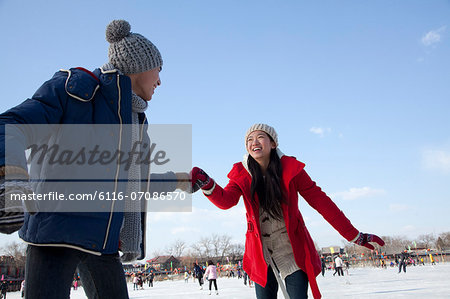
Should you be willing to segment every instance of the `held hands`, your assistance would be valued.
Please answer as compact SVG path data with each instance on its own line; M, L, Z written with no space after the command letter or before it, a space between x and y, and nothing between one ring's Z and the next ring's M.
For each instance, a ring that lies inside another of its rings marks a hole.
M374 250L374 246L370 244L370 242L374 242L381 246L384 246L385 242L379 237L376 235L372 234L368 234L360 232L357 238L353 242L358 245L363 246L369 249Z
M22 200L13 200L12 195L20 197L25 196L33 192L31 185L27 180L5 180L4 175L0 179L0 233L10 234L18 230L22 227L24 219L24 208L22 205ZM24 202L27 209L30 214L34 207L34 203L30 203L26 199Z
M203 170L197 167L194 167L191 172L192 187L192 191L193 193L199 190L199 189L208 190L214 187L214 180L209 177Z
M188 193L191 193L190 175L188 173L182 172L178 172L176 173L175 173L177 180L177 184L176 189L179 189Z

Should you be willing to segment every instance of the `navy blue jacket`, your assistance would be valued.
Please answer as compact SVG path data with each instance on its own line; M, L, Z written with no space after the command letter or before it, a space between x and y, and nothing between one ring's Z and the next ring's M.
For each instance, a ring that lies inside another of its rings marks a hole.
M119 74L116 70L106 71L97 68L93 73L81 68L59 71L48 81L43 84L30 99L0 115L0 166L5 165L5 139L21 150L8 155L7 166L19 166L26 169L25 150L33 141L34 132L23 134L23 138L16 138L12 139L5 135L5 124L113 124L121 126L132 123L131 118L132 114L131 101L132 91L129 77ZM33 215L26 213L24 224L18 234L22 239L30 244L45 246L60 246L73 248L98 255L117 253L119 246L119 236L123 218L123 202L108 202L108 212L67 212L63 213L39 212ZM115 190L107 191L125 192L127 175L122 166L118 166L115 178L118 183ZM115 134L106 140L111 143L111 148L122 142L125 147L130 141L130 135L125 131L120 130L119 134ZM44 171L57 173L57 167L44 169L38 165L32 165L30 172L38 175ZM139 245L142 249L140 259L145 257L145 214L143 214L142 221L143 243ZM58 144L68 137L56 135L48 140L49 145ZM141 165L141 178L150 178L149 167ZM144 113L139 113L139 122L143 127L147 127L147 121ZM169 176L173 179L168 191L174 190L176 185L175 175L171 172ZM146 129L142 129L140 138L144 140L149 140ZM149 180L147 180L142 191L149 191Z

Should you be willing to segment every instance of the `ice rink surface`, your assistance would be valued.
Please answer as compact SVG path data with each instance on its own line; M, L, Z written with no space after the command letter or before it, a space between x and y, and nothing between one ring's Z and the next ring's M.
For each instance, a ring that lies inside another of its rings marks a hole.
M408 266L406 273L398 273L398 268L349 268L349 274L343 277L333 276L333 271L327 271L323 278L320 274L317 279L323 298L425 298L429 299L440 298L450 298L450 263L439 263L434 266L429 265L421 266ZM198 283L191 279L186 284L184 280L155 282L153 289L144 284L144 290L133 290L133 284L128 284L130 299L136 299L153 298L157 299L182 298L237 298L241 299L256 298L254 289L244 285L242 279L232 278L222 278L218 279L219 296L213 291L212 296L208 295L208 284L203 290L199 290ZM86 297L82 288L71 292L71 298L78 299L85 299ZM8 293L7 299L21 299L19 292ZM283 298L280 291L277 298ZM308 298L312 298L311 292Z

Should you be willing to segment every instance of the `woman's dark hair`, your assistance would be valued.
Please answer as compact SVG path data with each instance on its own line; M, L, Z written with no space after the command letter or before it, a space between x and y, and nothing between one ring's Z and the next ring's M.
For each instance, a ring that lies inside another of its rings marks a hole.
M284 194L281 183L282 173L282 169L281 162L276 149L272 149L270 155L270 160L264 177L260 165L249 154L248 159L248 167L252 176L251 189L251 194L253 202L256 203L255 192L258 196L260 207L273 218L279 220L283 219L281 204L284 200ZM269 138L273 141L270 135Z
M213 265L214 265L213 261L212 260L208 260L207 264L208 262L208 266Z

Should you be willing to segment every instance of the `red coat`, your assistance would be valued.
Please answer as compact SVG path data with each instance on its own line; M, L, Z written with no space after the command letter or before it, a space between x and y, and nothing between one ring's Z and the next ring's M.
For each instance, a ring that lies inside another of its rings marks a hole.
M352 240L357 236L358 231L334 203L308 175L304 169L304 164L298 161L294 157L285 156L281 157L282 170L282 182L284 190L286 190L287 202L282 204L283 215L297 265L307 274L314 298L321 298L315 278L321 271L321 262L298 207L298 193L315 209L348 241ZM229 182L224 189L217 184L211 195L207 196L211 202L221 209L229 209L237 204L241 196L243 196L246 210L247 223L248 227L246 235L245 250L243 261L243 267L253 281L263 286L266 286L267 272L268 268L263 255L259 216L259 204L252 204L250 188L251 184L251 176L241 163L236 163L228 175Z

